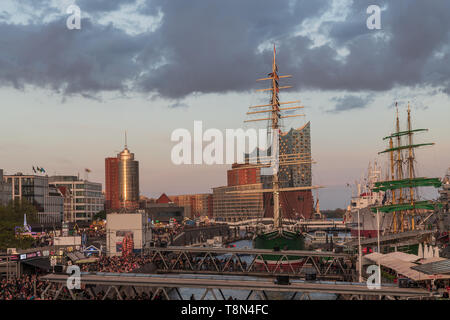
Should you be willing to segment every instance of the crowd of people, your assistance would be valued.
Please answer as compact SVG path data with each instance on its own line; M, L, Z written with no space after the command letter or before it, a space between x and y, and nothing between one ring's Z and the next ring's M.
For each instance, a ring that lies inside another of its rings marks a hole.
M170 226L152 228L152 240L158 245L156 246L160 246L163 244L170 244L176 236L183 232L184 228L184 226L179 224L174 224L173 226L169 227Z
M40 300L43 290L45 290L45 282L39 280L39 275L23 275L19 277L10 277L7 279L6 277L0 280L0 300Z
M123 256L108 257L102 256L95 262L81 265L81 272L110 272L129 273L151 262L151 259L152 258L138 255L132 254L131 255Z

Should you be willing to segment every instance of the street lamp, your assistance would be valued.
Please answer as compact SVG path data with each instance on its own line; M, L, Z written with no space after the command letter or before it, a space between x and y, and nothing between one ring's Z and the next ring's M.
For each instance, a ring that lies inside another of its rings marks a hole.
M360 211L358 208L358 239L359 247L358 245L359 251L358 257L359 256L358 260L359 268L359 281L361 284L362 280L362 260L361 243L360 234L361 230L360 225Z
M378 253L381 255L380 245L380 231L379 214L379 209L377 209L377 231ZM378 282L380 286L381 284L381 265L380 267L381 261L381 256L380 257L378 260L378 267L379 277Z

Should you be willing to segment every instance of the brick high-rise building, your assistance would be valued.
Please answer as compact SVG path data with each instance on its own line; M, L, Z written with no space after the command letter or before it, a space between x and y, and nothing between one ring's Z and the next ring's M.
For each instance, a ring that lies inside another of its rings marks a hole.
M105 210L120 210L119 191L119 181L118 170L119 158L115 157L115 158L110 157L105 159Z
M250 167L237 164L233 164L232 169L227 171L227 186L233 186L250 184L254 184L259 182L260 169L254 167Z

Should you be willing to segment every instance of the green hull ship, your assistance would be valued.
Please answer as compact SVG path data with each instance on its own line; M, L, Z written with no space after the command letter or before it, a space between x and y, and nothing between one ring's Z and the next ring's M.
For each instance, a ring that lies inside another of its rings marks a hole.
M278 81L282 78L288 78L292 76L288 75L278 76L278 68L275 61L276 52L274 47L272 70L268 77L256 80L270 80L271 88L258 90L260 91L271 91L270 104L249 107L258 109L258 111L247 112L249 115L265 113L269 113L270 117L259 119L246 120L245 122L260 121L269 121L269 125L272 131L272 138L271 155L263 158L258 157L258 167L271 168L272 188L256 190L250 190L247 192L269 192L273 194L273 215L274 221L272 230L255 235L253 242L254 249L267 249L276 251L283 250L304 250L305 246L304 238L301 232L290 231L282 227L282 214L280 206L280 192L286 192L304 190L309 190L317 188L312 186L293 187L281 188L278 175L278 166L286 166L312 163L310 156L304 153L286 154L279 154L280 130L280 125L279 121L284 118L304 116L303 114L297 115L283 115L281 111L288 110L291 112L296 109L303 108L302 106L288 107L284 107L285 104L296 103L300 101L280 102L278 98L279 89L289 88L290 86L279 87ZM256 259L256 263L272 266L281 264L282 266L286 264L293 265L302 262L301 257L291 256L288 257L277 254L266 254L261 256L264 261ZM262 110L258 108L266 108L268 109Z
M273 231L254 236L253 243L254 248L259 249L282 250L304 250L305 246L304 242L304 238L302 234L298 232L293 232L284 230L280 233L277 229ZM262 255L262 257L266 262L270 264L271 262L275 263L281 259L281 255ZM288 261L293 262L300 259L300 257L292 256L288 256Z

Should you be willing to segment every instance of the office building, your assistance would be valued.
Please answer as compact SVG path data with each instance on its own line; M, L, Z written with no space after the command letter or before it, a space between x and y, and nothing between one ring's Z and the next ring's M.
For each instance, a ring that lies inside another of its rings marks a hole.
M8 183L4 181L3 176L3 169L0 169L0 206L5 206L11 201L12 195L12 191L11 184Z
M79 179L77 176L53 176L49 178L50 183L54 185L62 191L65 196L64 205L65 203L64 220L66 222L87 222L91 221L94 215L104 209L104 197L102 193L102 184Z
M192 219L197 217L204 216L212 217L213 211L213 207L212 194L208 193L204 194L194 194L180 195L170 196L169 198L177 205L184 208L184 215L187 217Z
M25 199L37 209L37 213L39 224L48 225L59 225L63 221L64 201L63 195L59 191L54 185L49 185L49 180L48 176L24 175L21 172L14 175L4 175L3 180L11 185L11 199L20 201Z
M118 172L119 158L115 157L116 158L106 158L105 161L105 208L107 211L116 210L120 210L119 191L119 176Z
M105 158L106 199L107 209L110 211L118 210L127 211L136 211L139 207L139 162L134 159L134 153L131 153L125 144L124 150L118 154L116 158Z

